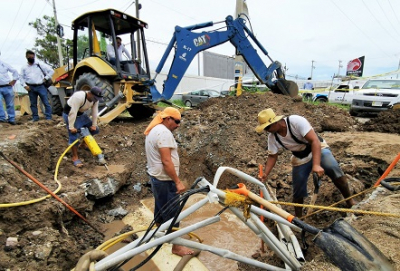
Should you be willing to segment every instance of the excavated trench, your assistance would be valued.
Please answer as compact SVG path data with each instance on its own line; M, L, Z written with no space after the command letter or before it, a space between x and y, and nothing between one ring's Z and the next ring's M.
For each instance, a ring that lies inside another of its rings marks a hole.
M257 135L255 131L257 112L270 106L280 114L297 114L306 116L313 126L329 143L344 172L353 177L350 183L356 194L370 187L379 177L378 167L385 170L400 149L400 136L392 132L399 128L399 118L392 118L391 128L386 128L385 133L380 133L382 117L378 116L376 125L372 120L364 125L358 123L346 112L328 105L312 105L290 98L268 93L263 95L253 94L210 100L196 109L185 112L181 126L175 133L178 142L181 161L181 178L190 186L197 177L203 176L211 182L217 169L222 165L238 169L254 177L258 176L258 163L265 163L267 143L265 135ZM46 193L5 160L0 157L0 194L2 207L0 211L0 244L4 247L0 256L0 270L71 270L81 256L103 242L103 237L56 200L48 199L33 204L10 207L3 205L44 197ZM57 173L61 188L58 195L97 228L105 230L105 224L123 219L123 214L114 215L109 212L120 207L130 214L139 208L139 200L151 198L151 193L145 185L148 179L145 171L144 130L149 121L136 121L131 118L118 118L102 128L96 139L109 162L109 172L97 165L90 152L80 150L80 155L85 165L82 169L73 167L69 153L62 159ZM58 186L54 179L57 162L67 146L67 133L60 117L50 122L28 123L28 116L20 116L18 126L1 125L0 132L1 139L0 150L53 192ZM400 266L399 253L391 244L398 243L399 235L392 230L399 226L398 219L363 216L352 216L353 225L364 233L396 266ZM279 201L291 202L291 185L289 153L281 154L268 184L275 190ZM316 263L328 270L335 270L320 250L311 243L313 236L307 235L307 243L311 245L305 255L307 263L303 270L318 270ZM111 179L115 181L115 192L102 199L89 198L84 195L88 185L96 179L104 184ZM385 202L385 206L369 201L365 208L377 209L382 212L399 212L398 194L382 192L378 201ZM329 205L340 200L342 196L328 179L324 178L316 204ZM318 229L325 227L346 214L324 211L306 220ZM273 253L254 252L253 258L283 267L282 261ZM227 188L238 183L240 179L228 175L221 178L219 186ZM8 237L18 237L18 245L12 248L5 248ZM238 264L238 270L258 270L244 264ZM390 225L378 236L378 224ZM284 210L293 213L293 207L287 205ZM249 185L249 189L256 193L255 187ZM257 249L259 242L250 245ZM312 179L308 190L312 192ZM364 195L356 199L362 202ZM236 231L225 227L224 231Z

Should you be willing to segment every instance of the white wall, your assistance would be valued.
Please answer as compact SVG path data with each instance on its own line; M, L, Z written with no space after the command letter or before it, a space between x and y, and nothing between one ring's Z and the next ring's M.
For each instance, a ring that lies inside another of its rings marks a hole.
M185 75L182 79L177 88L172 99L172 100L176 99L180 99L181 94L201 89L213 89L219 92L223 90L229 90L230 85L234 84L234 80L209 77L198 76L194 75ZM159 92L163 92L163 83L167 76L164 72L157 75L156 82L156 86ZM152 74L153 79L155 74Z

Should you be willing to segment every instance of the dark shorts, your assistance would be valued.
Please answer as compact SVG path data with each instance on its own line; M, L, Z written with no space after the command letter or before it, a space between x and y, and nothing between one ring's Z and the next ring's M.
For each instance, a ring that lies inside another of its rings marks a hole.
M292 174L293 198L300 198L308 196L307 189L307 184L308 178L312 170L312 159L308 163L298 166L293 167ZM324 170L326 175L328 175L332 181L337 179L343 176L344 174L340 167L338 163L332 154L329 148L321 149L321 166Z
M155 199L155 203L154 214L155 222L161 224L170 219L173 218L176 213L179 209L179 204L172 205L170 204L180 196L177 193L176 184L172 181L162 181L155 178L151 176L151 186L153 194ZM173 226L179 227L179 223L177 223ZM170 207L168 210L165 208ZM166 207L163 209L164 205Z

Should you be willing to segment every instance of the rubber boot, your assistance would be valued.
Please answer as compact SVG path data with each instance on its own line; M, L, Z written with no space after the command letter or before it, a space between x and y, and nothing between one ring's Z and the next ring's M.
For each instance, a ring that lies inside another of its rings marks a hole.
M295 211L295 215L297 218L301 218L303 215L303 207L294 207ZM304 198L293 198L293 203L303 204L304 202Z
M343 176L333 181L334 185L339 189L344 198L347 198L351 196L352 195L347 181L347 177L345 176ZM350 208L357 203L354 199L350 199L346 201L348 207Z

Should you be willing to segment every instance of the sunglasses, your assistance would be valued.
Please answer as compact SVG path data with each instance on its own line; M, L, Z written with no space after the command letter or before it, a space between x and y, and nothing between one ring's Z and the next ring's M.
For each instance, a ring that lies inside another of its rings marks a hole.
M175 120L173 121L177 124L180 124L181 120L177 119L172 118L174 117L169 117L173 120Z
M272 124L269 125L264 128L264 131L267 131L267 133L270 128L271 128Z

